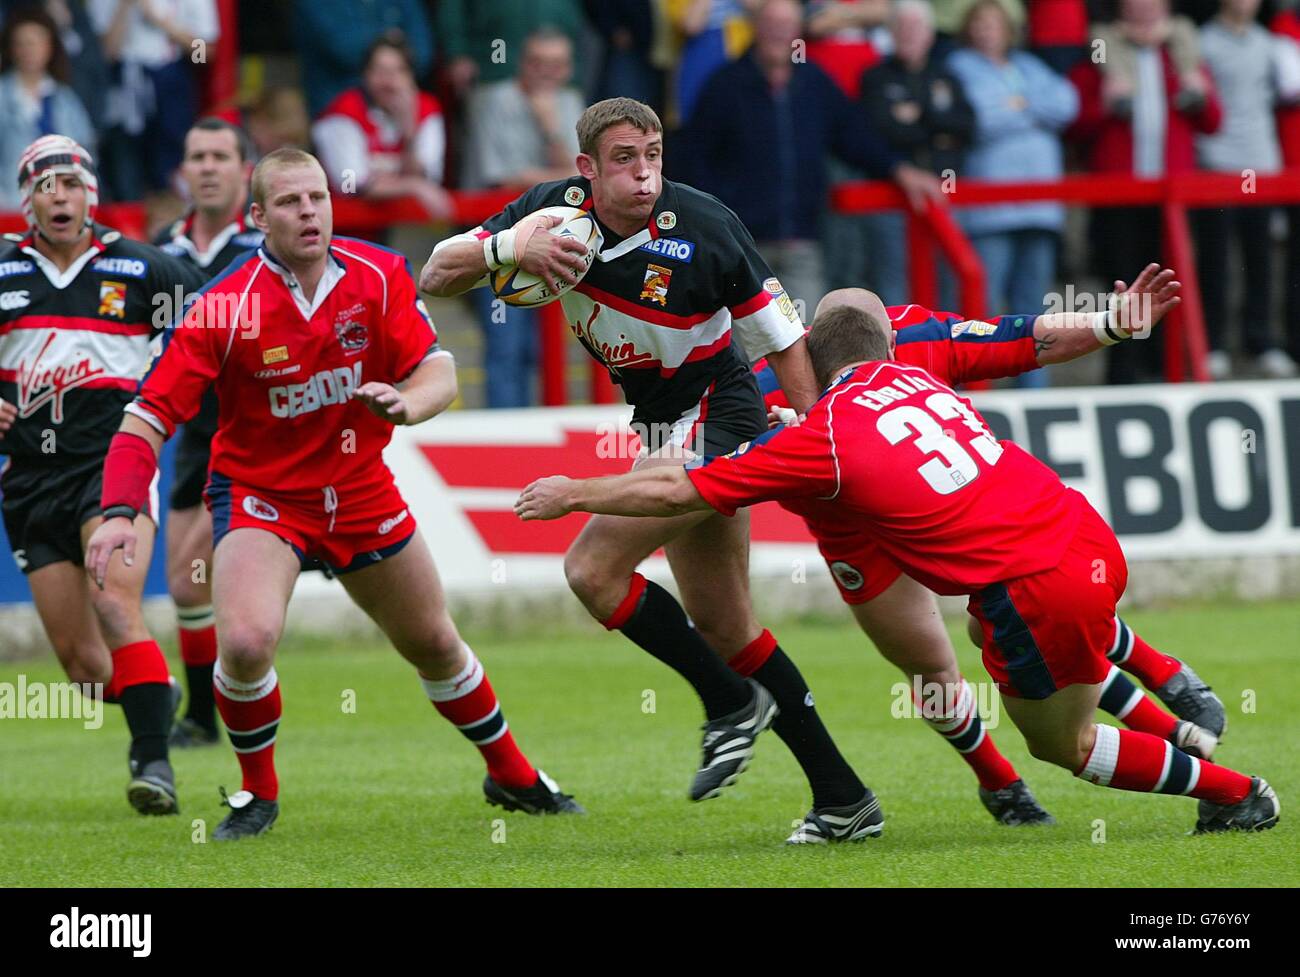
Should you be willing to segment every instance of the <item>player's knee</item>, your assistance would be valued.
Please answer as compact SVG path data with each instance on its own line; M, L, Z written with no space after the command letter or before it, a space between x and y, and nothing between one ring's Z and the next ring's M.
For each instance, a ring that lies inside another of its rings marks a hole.
M610 602L611 584L611 575L595 556L584 551L571 550L565 557L564 570L566 581L572 592L590 609L601 607ZM615 604L618 598L614 598Z
M240 678L247 673L260 674L260 670L272 660L279 635L277 628L255 622L241 622L219 627L217 633L222 665L231 671L232 677Z
M168 579L168 593L177 606L182 607L200 606L211 603L210 591L206 581L198 582L194 581L194 574L188 565L169 570Z
M143 626L139 596L132 591L124 591L108 586L103 591L92 591L92 604L104 636L110 647L114 647Z

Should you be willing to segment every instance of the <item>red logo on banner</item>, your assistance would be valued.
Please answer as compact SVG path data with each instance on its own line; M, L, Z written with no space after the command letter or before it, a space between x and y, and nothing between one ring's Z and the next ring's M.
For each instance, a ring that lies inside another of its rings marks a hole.
M487 444L421 444L420 450L445 483L452 488L505 489L521 490L536 478L558 474L580 478L616 475L629 470L629 458L602 457L598 445L609 437L589 430L565 430L562 444L553 445L495 443ZM495 554L563 554L590 516L578 513L556 521L523 523L508 509L465 508L465 513L489 551ZM770 502L751 509L751 531L754 541L774 543L807 543L811 539L801 519Z

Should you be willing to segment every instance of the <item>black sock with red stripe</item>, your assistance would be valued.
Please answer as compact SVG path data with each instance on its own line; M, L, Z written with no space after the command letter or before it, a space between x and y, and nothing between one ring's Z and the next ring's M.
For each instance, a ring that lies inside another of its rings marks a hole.
M172 721L173 701L169 675L165 659L159 646L151 639L130 644L112 650L113 677L106 691L105 700L120 702L132 737L129 756L133 763L141 767L149 761L168 758L167 740Z
M618 630L644 650L676 671L691 684L701 699L708 719L713 720L737 711L746 706L752 698L751 689L704 640L690 622L680 604L663 588L634 572L628 594L614 614L602 622L608 630Z
M729 661L729 665L736 674L753 678L772 694L780 711L772 727L803 769L813 793L813 807L842 806L856 803L864 798L866 787L843 757L816 711L811 692L797 667L781 648L769 631L764 630L761 635Z

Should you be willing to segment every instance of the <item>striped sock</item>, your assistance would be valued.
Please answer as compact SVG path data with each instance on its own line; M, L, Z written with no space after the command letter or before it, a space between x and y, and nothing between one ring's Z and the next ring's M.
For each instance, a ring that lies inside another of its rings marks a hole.
M946 688L943 703L937 703L927 697L927 701L923 702L913 697L922 716L929 725L954 747L975 773L981 786L988 790L1000 790L1020 778L1011 763L1002 755L989 735L978 712L970 686L963 677L958 691L952 696Z
M1224 805L1236 804L1245 798L1250 788L1250 778L1227 768L1192 757L1166 741L1146 733L1096 724L1096 743L1083 766L1076 772L1076 776L1095 784L1131 791L1186 795Z
M141 765L156 759L164 759L168 757L167 740L171 725L173 701L166 659L157 643L150 639L125 645L111 651L113 676L105 691L105 701L120 702L131 734L130 758Z
M1102 686L1099 708L1113 716L1131 729L1169 739L1173 736L1178 722L1177 718L1165 711L1139 689L1116 667L1112 665L1108 676Z
M534 785L538 778L537 772L516 745L498 701L481 663L467 644L463 646L467 660L465 666L453 677L443 680L435 680L420 676L426 694L439 713L459 729L479 750L485 760L489 775L499 784L506 787L526 788Z
M215 730L215 700L213 694L213 666L217 658L217 644L214 612L211 604L192 607L177 607L179 647L181 658L184 664L189 695L186 716L208 729Z
M274 765L274 745L282 712L282 701L276 672L273 666L262 678L249 682L237 681L226 674L218 661L214 669L213 681L216 703L241 767L243 788L263 800L274 801L278 796L278 780Z
M1114 640L1107 656L1113 663L1136 676L1146 688L1154 691L1160 688L1182 668L1182 661L1157 651L1135 634L1128 625L1116 616L1115 621L1116 627Z

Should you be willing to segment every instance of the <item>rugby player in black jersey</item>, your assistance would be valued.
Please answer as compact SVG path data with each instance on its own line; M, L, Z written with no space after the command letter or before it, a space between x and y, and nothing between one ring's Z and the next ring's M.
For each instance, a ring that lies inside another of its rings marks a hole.
M452 296L484 283L492 270L514 264L555 284L576 280L584 266L585 244L539 231L558 221L531 213L549 205L585 208L596 218L604 239L587 275L560 300L573 333L622 387L644 447L633 466L680 465L685 457L725 454L766 431L766 411L748 364L766 354L793 408L805 412L819 395L798 315L737 216L714 197L662 178L662 125L652 109L631 99L615 98L590 106L578 122L578 177L537 185L478 228L438 244L422 272L420 286L430 294ZM702 763L689 792L694 801L715 796L745 769L759 733L771 724L804 769L813 791L813 812L830 827L824 840L856 840L880 832L879 804L839 752L815 711L812 695L796 667L754 616L748 582L748 515L729 518L709 513L653 520L592 516L565 557L566 580L591 614L687 678L700 697L706 714ZM683 602L636 572L640 562L663 547Z
M69 680L87 687L102 683L104 700L121 704L131 735L128 801L141 814L174 814L179 809L166 745L176 701L164 656L143 622L141 600L158 514L155 489L149 510L135 517L139 543L132 558L114 557L102 588L91 588L82 569L84 545L101 520L100 493L104 458L122 415L151 359L150 340L181 310L169 308L177 291L193 293L203 281L197 273L148 244L126 240L116 230L94 223L98 181L88 151L64 135L38 138L22 155L17 176L29 232L0 240L0 455L7 456L0 484L4 527L16 561L26 576L46 634Z

